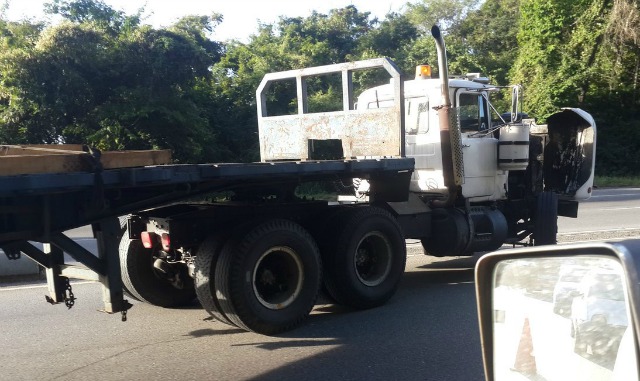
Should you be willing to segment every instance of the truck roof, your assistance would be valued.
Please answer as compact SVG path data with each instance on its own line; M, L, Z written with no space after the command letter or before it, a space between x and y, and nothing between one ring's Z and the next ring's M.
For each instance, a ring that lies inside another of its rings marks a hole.
M438 79L420 79L418 80L410 80L404 82L404 94L405 98L411 98L425 95L435 91L440 92L441 81ZM362 92L358 97L358 104L362 101L369 101L373 99L384 101L393 99L393 86L390 84L385 84L368 89ZM449 79L449 86L453 88L484 89L491 87L481 83L463 79Z

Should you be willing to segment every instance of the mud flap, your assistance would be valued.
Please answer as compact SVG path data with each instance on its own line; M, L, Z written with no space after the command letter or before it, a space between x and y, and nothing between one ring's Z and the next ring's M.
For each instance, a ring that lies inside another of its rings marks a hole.
M543 173L545 191L550 191L559 194L560 198L566 200L587 200L591 195L594 177L596 141L596 128L594 119L589 113L577 108L565 108L560 112L554 114L547 119L548 125L548 141L544 150Z

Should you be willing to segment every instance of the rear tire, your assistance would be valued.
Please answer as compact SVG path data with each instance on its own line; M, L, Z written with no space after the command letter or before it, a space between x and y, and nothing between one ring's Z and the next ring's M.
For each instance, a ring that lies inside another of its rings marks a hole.
M168 281L157 274L153 266L154 258L152 251L144 248L141 241L137 239L129 239L126 234L122 237L119 249L123 287L137 300L161 307L175 307L187 305L193 302L195 298L195 293L193 281L184 271L182 276L183 284L183 288L177 288Z
M404 272L406 261L406 245L399 225L390 213L377 207L365 207L354 209L344 216L344 221L337 225L333 246L328 247L323 253L323 261L325 265L325 286L330 295L339 303L357 309L368 309L384 304L395 292Z
M128 215L126 216L122 216L118 217L119 221L120 229L120 236L121 242L126 233L127 235L127 222L129 217ZM123 294L130 298L137 301L141 301L131 293L123 283Z
M302 323L308 316L315 303L320 286L322 269L318 249L314 240L306 230L292 221L278 219L265 222L252 229L236 243L233 239L227 243L220 254L216 268L215 279L217 294L221 310L230 321L241 328L262 334L271 335L292 329Z
M198 299L205 310L215 319L223 323L230 325L235 326L222 312L216 293L215 284L215 273L220 253L224 245L228 239L228 233L222 232L213 234L204 240L197 249L195 264L196 271L195 278L195 291Z
M543 192L537 197L536 204L536 213L534 219L534 225L533 238L534 246L557 244L557 231L558 227L557 223L558 215L558 196L552 192Z

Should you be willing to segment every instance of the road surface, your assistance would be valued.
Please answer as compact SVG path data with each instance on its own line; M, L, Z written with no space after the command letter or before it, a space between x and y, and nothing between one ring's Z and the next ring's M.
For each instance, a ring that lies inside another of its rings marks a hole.
M596 189L592 197L587 201L580 204L578 219L560 217L558 221L559 231L559 241L564 242L632 238L640 238L640 188L612 188L610 189Z
M130 311L127 322L121 322L119 317L96 312L102 307L98 284L74 284L73 291L78 300L70 311L62 305L50 306L44 301L45 288L0 288L0 344L3 354L0 363L0 378L10 380L291 380L473 380L482 378L481 357L471 270L455 268L468 266L473 261L444 261L436 265L454 268L446 271L428 264L425 256L409 258L408 270L396 295L386 306L366 311L348 311L324 302L316 306L307 324L291 332L275 337L268 337L242 331L211 320L199 306L178 310L164 309L136 303Z

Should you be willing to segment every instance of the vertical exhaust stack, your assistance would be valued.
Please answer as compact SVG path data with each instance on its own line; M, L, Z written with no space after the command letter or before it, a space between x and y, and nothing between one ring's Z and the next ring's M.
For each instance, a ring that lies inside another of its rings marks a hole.
M458 124L458 120L456 112L452 112L452 106L450 97L448 71L445 44L440 30L438 26L434 25L431 30L432 35L435 39L438 56L439 77L441 82L441 104L438 108L438 115L440 132L444 182L448 192L447 198L444 200L433 201L433 205L439 207L448 207L453 205L457 197L462 183L463 169L461 139Z
M438 61L439 77L441 81L442 108L451 109L451 103L449 89L448 67L447 63L445 43L438 26L434 25L431 29L431 33L435 40L438 57ZM442 130L443 121L448 123L448 119L441 119L440 125ZM450 129L447 125L446 130Z

